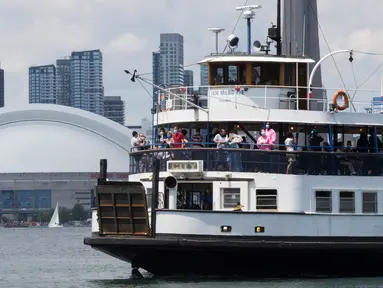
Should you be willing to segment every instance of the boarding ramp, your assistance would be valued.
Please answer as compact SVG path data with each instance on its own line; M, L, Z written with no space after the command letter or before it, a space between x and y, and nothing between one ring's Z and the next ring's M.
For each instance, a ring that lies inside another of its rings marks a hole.
M100 236L117 235L146 236L150 236L150 230L146 195L144 186L139 182L129 182L107 181L97 185L96 192L98 211L99 230Z

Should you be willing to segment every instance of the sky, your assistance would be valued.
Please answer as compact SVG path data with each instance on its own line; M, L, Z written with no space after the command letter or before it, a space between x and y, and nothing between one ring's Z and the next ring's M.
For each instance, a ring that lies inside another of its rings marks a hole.
M194 64L215 50L215 39L212 33L207 31L208 27L222 27L227 29L220 36L220 47L224 47L227 37L232 31L239 15L234 8L245 4L246 0L139 0L0 0L0 33L1 37L0 54L1 67L5 70L5 106L28 104L28 66L54 64L56 59L70 55L71 52L92 49L101 49L104 56L104 84L106 96L121 96L126 104L127 125L140 124L140 119L150 117L151 97L138 83L131 82L123 70L127 69L132 70L137 69L140 74L152 72L152 52L158 50L160 33L179 33L184 36L185 52L185 66L194 71L195 85L199 84L199 66ZM321 56L327 54L329 50L352 49L370 52L383 52L383 24L381 14L383 7L383 0L368 0L368 6L357 0L318 0L319 20L324 36L320 33ZM372 96L380 96L380 81L383 69L383 56L373 56L362 54L354 54L354 61L351 65L348 60L349 55L341 54L335 56L340 72L348 88L353 88L364 82L375 70L377 71L362 88L377 90L373 92L358 92L354 100L369 101ZM276 22L276 0L253 0L247 4L262 4L262 9L256 11L256 18L252 26L253 40L266 38L267 30L271 22ZM323 85L327 88L344 88L338 72L332 59L327 59L322 66ZM234 32L240 39L239 49L246 50L246 21L241 19ZM147 86L148 91L152 91L152 87Z

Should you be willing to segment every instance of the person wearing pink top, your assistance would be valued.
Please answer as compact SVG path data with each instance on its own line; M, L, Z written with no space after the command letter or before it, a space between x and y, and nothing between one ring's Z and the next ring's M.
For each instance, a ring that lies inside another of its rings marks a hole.
M276 142L276 132L271 128L269 123L267 122L265 126L266 134L267 139L268 137L268 143L269 143L271 148L274 148L274 146Z
M267 136L266 132L263 128L261 131L261 136L258 137L257 142L257 147L261 150L270 150L271 148L269 144L269 140Z

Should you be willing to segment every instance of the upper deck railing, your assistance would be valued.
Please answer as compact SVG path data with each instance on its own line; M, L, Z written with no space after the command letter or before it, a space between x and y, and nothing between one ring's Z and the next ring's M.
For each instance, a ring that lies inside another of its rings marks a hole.
M254 149L246 149L226 148L222 149L194 147L195 148L171 149L149 149L130 153L130 173L143 173L152 172L152 166L153 158L160 159L160 170L166 172L167 162L173 160L203 160L204 171L241 172L245 172L249 173L260 172L281 174L308 175L325 175L340 176L344 175L367 176L383 176L383 154L377 153L340 152L314 151L298 151L290 152L278 150L273 150L269 151Z
M182 110L197 109L190 102L206 109L213 109L221 103L231 103L238 107L242 106L255 107L265 109L306 110L308 105L309 110L322 111L329 111L332 103L334 94L340 89L336 88L312 88L313 99L307 97L309 91L306 87L269 85L230 85L218 86L214 86L187 86L168 88L163 91L159 91L158 104L158 112L164 112ZM372 101L374 97L380 97L380 91L372 89L349 89L345 90L348 95L349 101L349 108L344 112L367 113L383 113L383 102L376 101ZM343 105L343 100L338 98L338 104Z

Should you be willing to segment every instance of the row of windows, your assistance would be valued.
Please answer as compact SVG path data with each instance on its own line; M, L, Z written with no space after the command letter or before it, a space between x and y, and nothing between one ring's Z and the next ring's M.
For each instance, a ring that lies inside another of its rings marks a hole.
M49 190L4 190L0 192L0 209L32 209L47 208L51 208L51 191Z
M256 210L277 210L277 190L273 189L256 189ZM316 205L316 212L325 213L329 213L333 212L333 204L332 191L316 191L315 195ZM222 191L222 203L221 207L225 209L231 209L236 207L240 201L240 188L224 188ZM339 213L355 213L355 192L351 191L339 191ZM377 192L362 192L362 213L378 213L378 203Z
M316 212L329 213L333 212L333 205L332 191L316 191ZM355 213L355 192L351 191L339 191L339 213ZM378 201L377 192L362 192L362 213L378 213Z
M256 189L256 210L277 210L277 190L273 189ZM223 188L222 191L222 203L221 207L225 209L231 209L236 207L240 201L240 188Z

